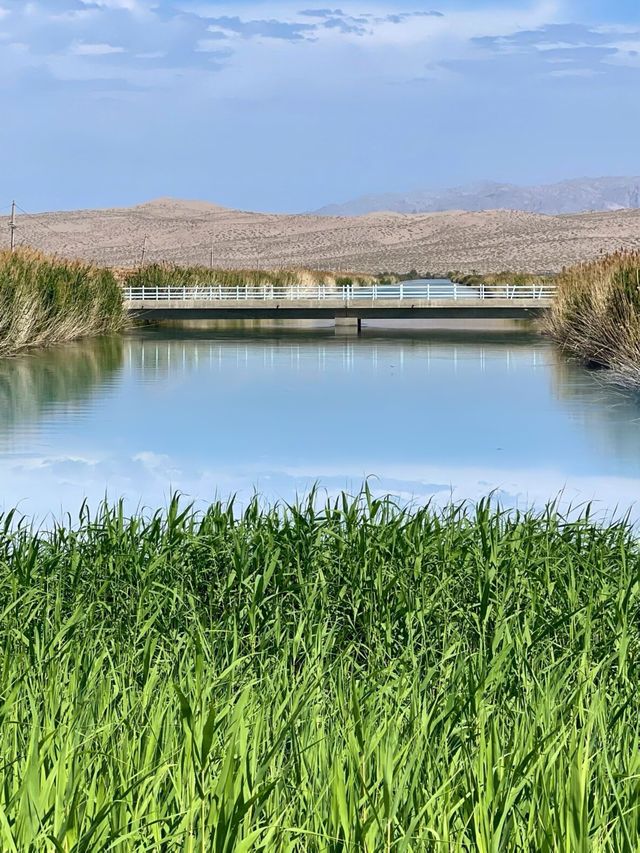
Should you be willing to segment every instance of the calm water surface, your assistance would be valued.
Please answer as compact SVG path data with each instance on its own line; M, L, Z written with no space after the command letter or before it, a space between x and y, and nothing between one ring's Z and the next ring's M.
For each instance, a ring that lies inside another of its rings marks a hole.
M565 503L595 499L603 513L627 508L640 498L640 398L609 388L600 376L568 361L540 336L523 332L366 331L361 338L335 337L333 330L250 332L145 330L120 338L80 343L0 361L0 503L38 517L67 510L75 514L84 496L94 505L104 496L125 496L132 507L161 505L174 488L201 502L238 493L243 500L256 491L268 498L292 498L319 482L327 491L356 490L368 476L375 491L394 493L404 500L479 498L495 489L505 505L539 504L562 492Z

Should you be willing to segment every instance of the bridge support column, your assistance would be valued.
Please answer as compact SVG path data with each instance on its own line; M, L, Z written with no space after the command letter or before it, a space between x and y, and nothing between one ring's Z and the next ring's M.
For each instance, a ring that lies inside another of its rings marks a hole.
M361 331L361 319L357 317L337 316L335 318L335 333L341 335L358 335Z

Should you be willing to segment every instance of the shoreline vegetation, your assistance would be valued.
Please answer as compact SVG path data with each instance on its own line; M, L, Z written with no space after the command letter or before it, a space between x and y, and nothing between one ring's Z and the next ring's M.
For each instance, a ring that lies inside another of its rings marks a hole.
M89 512L46 533L20 523L12 512L0 519L0 560L3 736L0 742L0 846L5 850L213 850L229 853L309 851L522 850L634 850L640 843L640 720L638 694L640 639L639 542L626 521L599 527L588 514L567 521L552 505L540 513L507 513L485 501L472 508L402 508L365 490L358 498L340 497L321 506L316 495L295 506L265 508L255 500L242 512L219 502L200 515L174 498L165 512L128 518L121 504Z
M195 266L185 267L169 264L153 263L133 269L122 269L115 272L122 284L133 287L166 287L170 285L178 287L190 287L214 285L230 288L239 287L240 289L268 287L293 288L298 285L307 287L322 286L339 289L348 285L364 286L376 283L393 283L399 280L399 276L388 274L378 276L360 273L341 273L307 269L257 270L259 269L234 270Z
M507 285L516 287L538 285L555 284L558 277L555 273L542 275L523 272L505 272L489 274L450 272L445 276L455 283L471 286L503 287Z
M399 283L419 276L415 269L406 274L382 273L376 276L359 273L332 273L309 269L265 270L223 270L205 267L183 267L167 264L151 264L133 269L106 269L88 263L48 257L34 251L22 249L14 253L0 252L0 356L12 355L24 349L121 331L126 324L121 285L163 287L172 284L179 287L213 284L244 289L267 286L286 288L321 285L340 291L343 287ZM640 387L640 251L621 252L570 268L557 275L503 272L490 275L448 273L448 278L463 285L493 287L555 284L558 290L551 312L541 328L566 351L577 356L588 365L607 369L613 380L631 387Z
M551 309L541 326L542 332L550 337L567 353L577 357L588 367L606 370L607 377L616 383L632 389L640 389L640 251L620 251L597 260L567 268L555 275L516 274L507 272L487 275L449 273L449 277L458 283L470 286L502 287L506 284L517 286L553 284L557 290Z
M606 368L613 379L621 384L635 388L640 387L640 251L622 251L598 260L565 270L557 279L558 292L544 330L561 345L564 350L577 356L586 363L596 368Z
M0 356L12 355L30 347L40 347L84 337L104 335L119 331L125 326L125 316L120 287L111 271L84 262L50 258L32 250L21 250L14 252L0 252Z
M152 263L132 268L118 268L113 271L122 284L134 287L165 287L170 284L180 287L194 287L200 285L220 285L224 287L257 287L270 286L283 288L301 286L324 286L337 289L347 286L391 285L418 279L437 279L449 277L454 274L421 273L414 269L404 273L384 272L373 274L351 271L332 271L303 268L288 268L277 270L243 269L226 269L202 266L184 266L168 263Z

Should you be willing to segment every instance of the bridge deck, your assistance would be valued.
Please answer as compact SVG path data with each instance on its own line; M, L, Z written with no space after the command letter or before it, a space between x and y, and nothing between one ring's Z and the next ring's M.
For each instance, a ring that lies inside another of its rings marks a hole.
M430 318L501 319L520 319L538 316L551 306L551 300L541 299L466 299L462 300L440 299L429 300L406 298L402 300L377 299L373 300L360 299L349 301L338 299L315 300L311 299L273 300L242 299L237 301L208 299L127 300L124 305L133 314L143 319L332 319L340 317L364 320L379 319L426 319Z
M452 283L428 282L380 286L358 287L348 286L339 291L323 286L314 287L294 286L283 288L252 286L230 288L214 285L191 287L129 287L124 290L125 304L129 311L144 319L354 319L458 318L479 319L485 318L514 319L534 317L551 307L554 289L548 286L515 287L510 286L472 288Z

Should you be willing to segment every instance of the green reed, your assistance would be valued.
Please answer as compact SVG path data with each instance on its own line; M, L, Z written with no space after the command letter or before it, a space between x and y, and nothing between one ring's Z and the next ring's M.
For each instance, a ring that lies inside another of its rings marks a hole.
M242 512L219 502L200 515L174 500L165 512L128 518L119 504L42 533L5 516L0 527L0 628L2 676L0 702L0 849L8 851L332 851L632 851L640 845L640 555L636 536L625 522L600 528L588 516L566 521L552 506L540 514L507 514L483 501L476 509L401 509L366 492L319 506L317 496L296 506L263 508L255 500Z
M99 335L121 330L125 319L121 290L111 272L85 263L46 257L29 249L13 253L0 251L0 355L12 354L26 347L46 345L92 335Z

